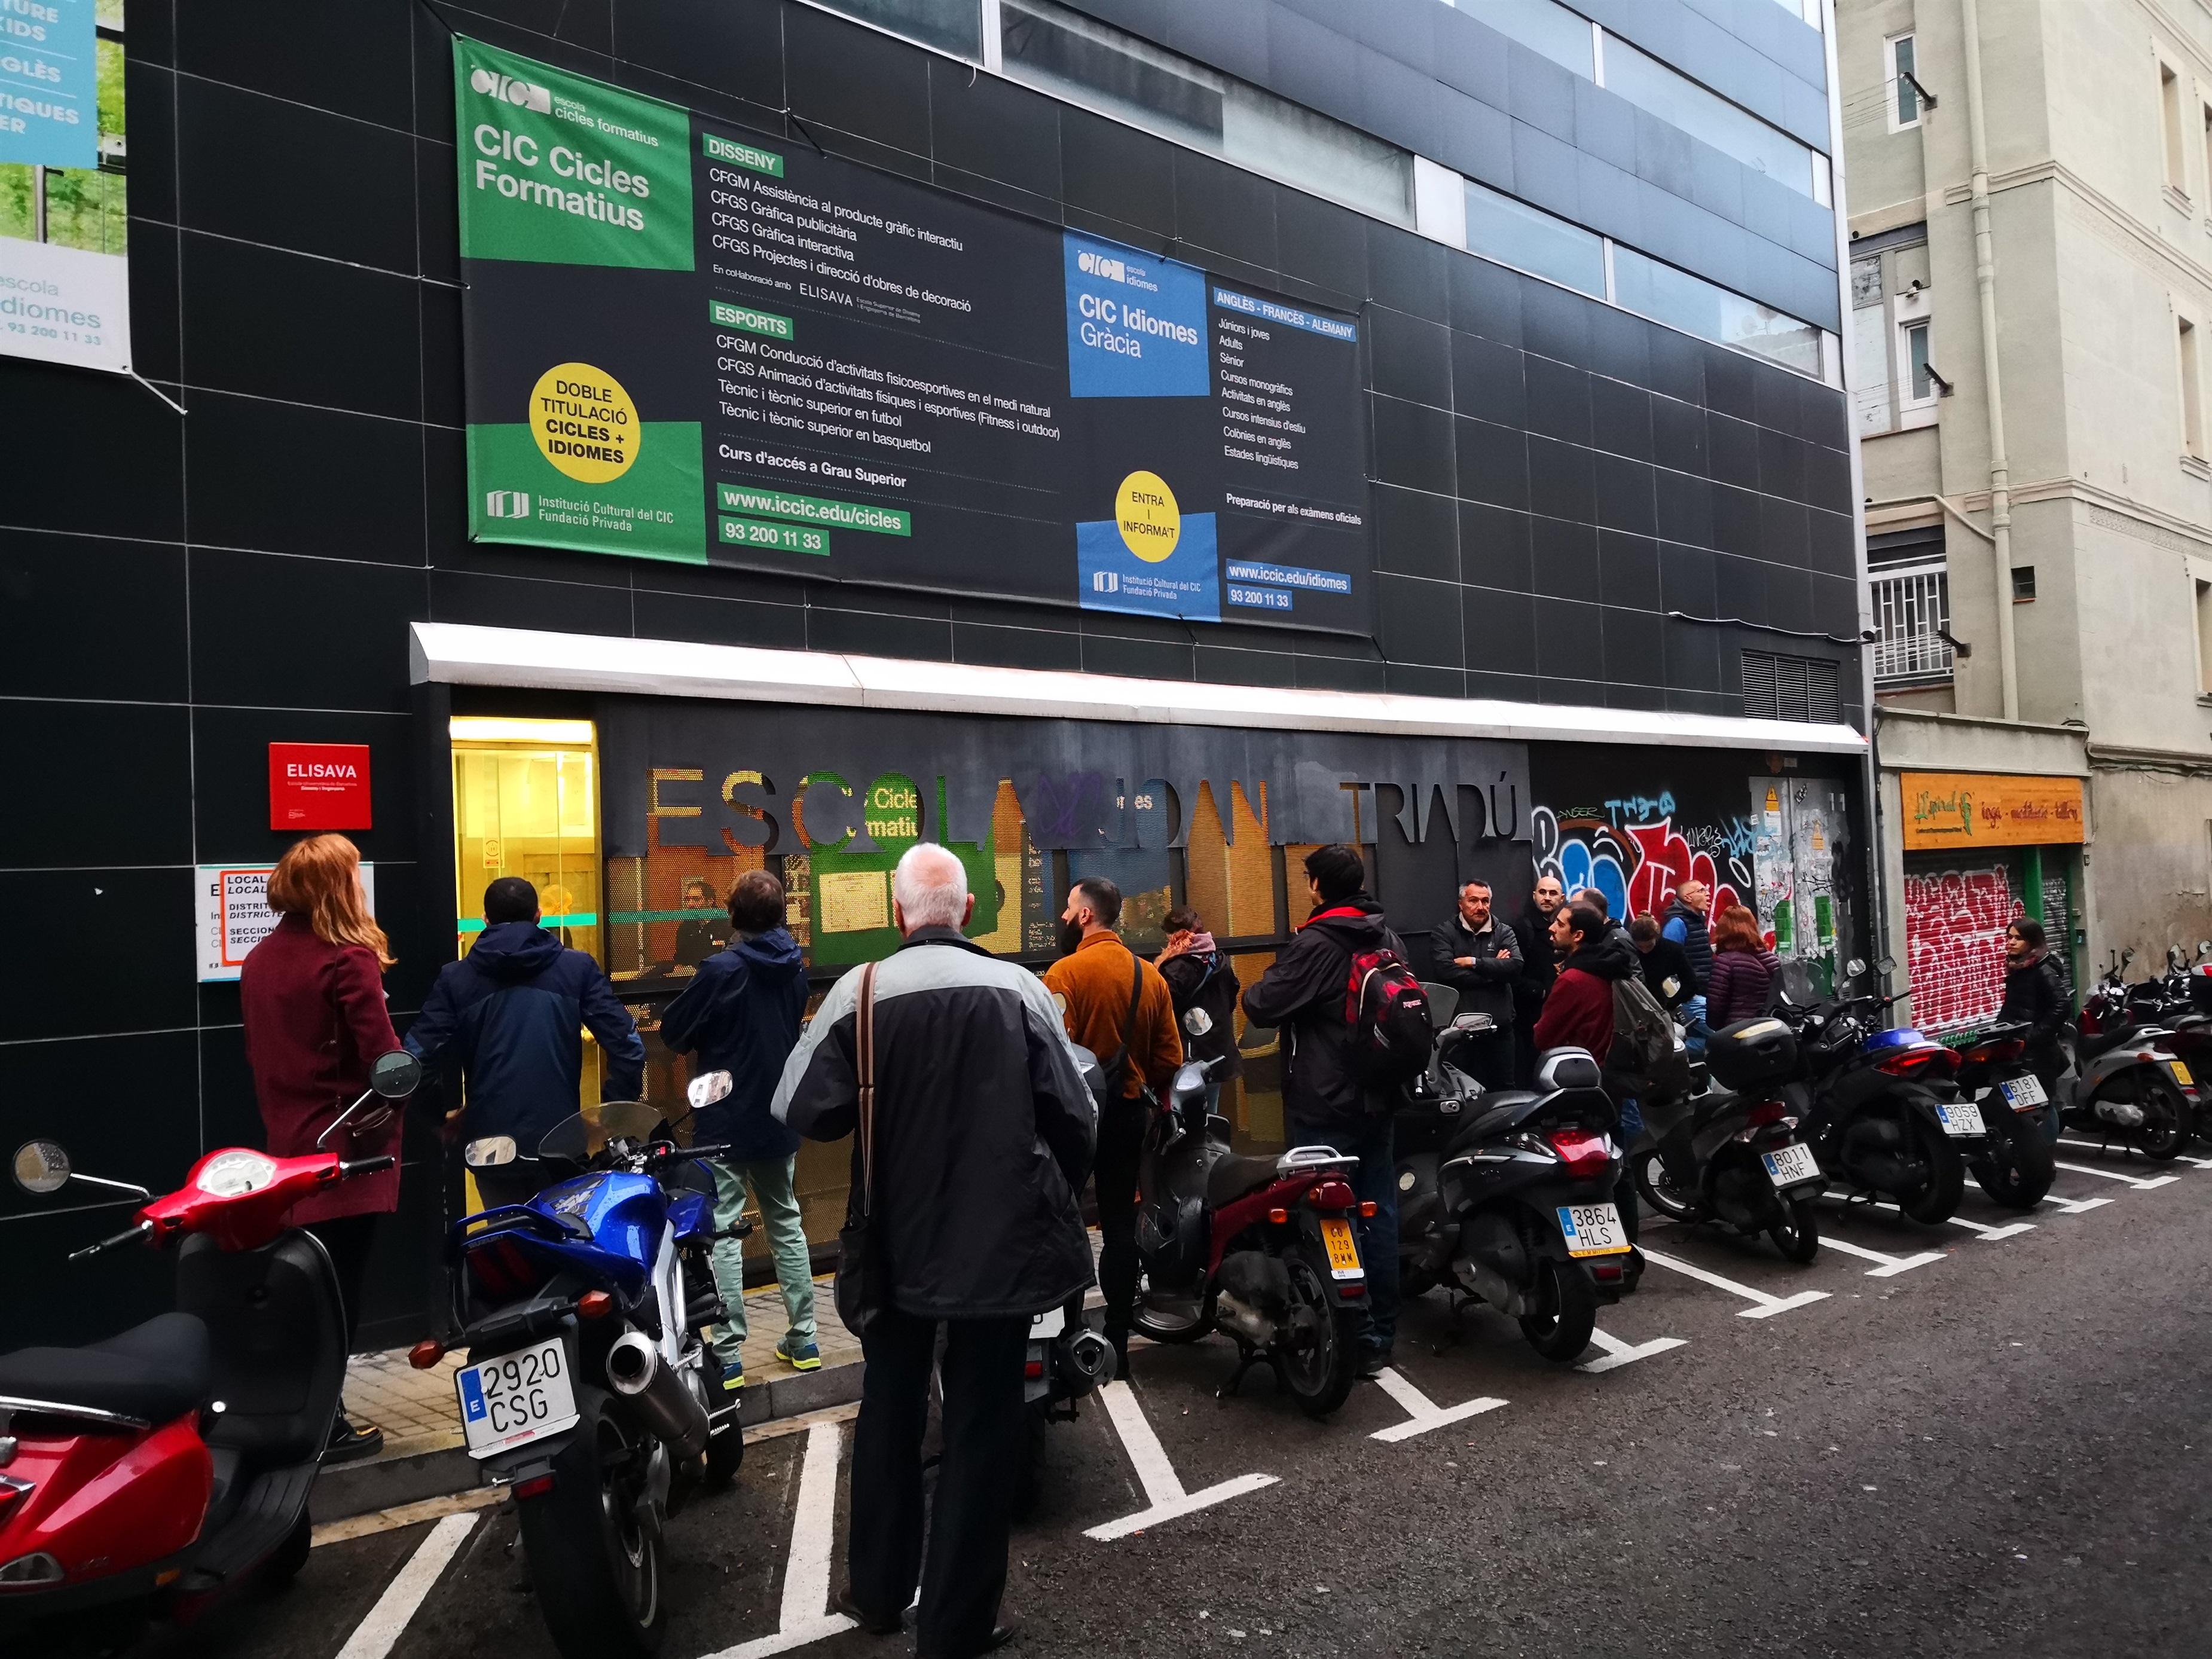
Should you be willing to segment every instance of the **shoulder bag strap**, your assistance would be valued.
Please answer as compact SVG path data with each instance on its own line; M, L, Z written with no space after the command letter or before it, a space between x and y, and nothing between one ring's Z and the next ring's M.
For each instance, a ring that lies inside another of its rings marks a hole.
M1133 952L1133 985L1121 1035L1121 1046L1107 1069L1110 1082L1109 1101L1122 1098L1121 1086L1125 1078L1133 1038L1134 1027L1140 1004L1142 989L1142 960Z
M858 1088L858 1125L863 1166L861 1214L864 1220L872 1213L874 1141L875 1069L874 1041L874 981L878 964L872 962L863 966L856 1003L856 1065Z

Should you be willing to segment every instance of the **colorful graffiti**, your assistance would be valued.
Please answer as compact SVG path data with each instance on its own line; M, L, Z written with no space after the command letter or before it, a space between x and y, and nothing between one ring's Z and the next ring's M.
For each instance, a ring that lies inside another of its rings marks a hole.
M1915 1025L1929 1032L1970 1030L1993 1023L2004 999L2004 929L2024 909L2002 867L1906 875L1904 878L1906 951Z
M1676 825L1674 800L1670 793L1656 798L1608 801L1597 809L1536 807L1532 820L1533 852L1538 871L1556 878L1569 892L1588 886L1604 894L1615 918L1646 912L1661 915L1682 882L1693 878L1707 885L1717 908L1739 902L1753 884L1748 859L1752 832L1747 820L1738 819L1717 825Z

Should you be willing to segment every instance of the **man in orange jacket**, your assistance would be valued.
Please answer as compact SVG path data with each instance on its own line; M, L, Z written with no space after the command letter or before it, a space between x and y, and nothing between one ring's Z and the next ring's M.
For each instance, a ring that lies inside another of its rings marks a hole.
M1066 1026L1072 1038L1097 1056L1108 1076L1108 1102L1100 1116L1094 1171L1101 1236L1100 1284L1105 1304L1105 1333L1116 1352L1117 1375L1127 1376L1127 1346L1139 1267L1134 1239L1139 1165L1147 1116L1139 1096L1146 1085L1164 1097L1183 1057L1170 988L1158 970L1127 949L1115 931L1122 904L1119 890L1109 878L1090 877L1073 884L1060 923L1064 954L1042 976L1046 987L1064 1000Z

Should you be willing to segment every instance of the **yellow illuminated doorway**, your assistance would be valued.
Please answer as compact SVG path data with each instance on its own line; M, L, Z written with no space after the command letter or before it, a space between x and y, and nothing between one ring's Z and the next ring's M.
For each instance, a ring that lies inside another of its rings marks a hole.
M520 876L538 890L542 925L566 944L603 962L596 735L592 721L456 716L449 722L453 763L458 948L465 955L483 927L480 905L485 887L501 876ZM599 1057L596 1042L585 1032L581 1100L599 1099Z

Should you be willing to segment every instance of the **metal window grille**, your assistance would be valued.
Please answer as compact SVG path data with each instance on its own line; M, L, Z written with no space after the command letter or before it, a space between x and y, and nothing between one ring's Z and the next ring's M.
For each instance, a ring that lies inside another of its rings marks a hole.
M1747 717L1814 723L1838 723L1842 719L1839 666L1834 660L1747 650L1741 653L1745 708Z
M1932 565L1874 574L1871 582L1873 609L1879 635L1874 650L1875 685L1949 678L1953 671L1954 649L1941 635L1948 627L1948 577L1944 566Z

